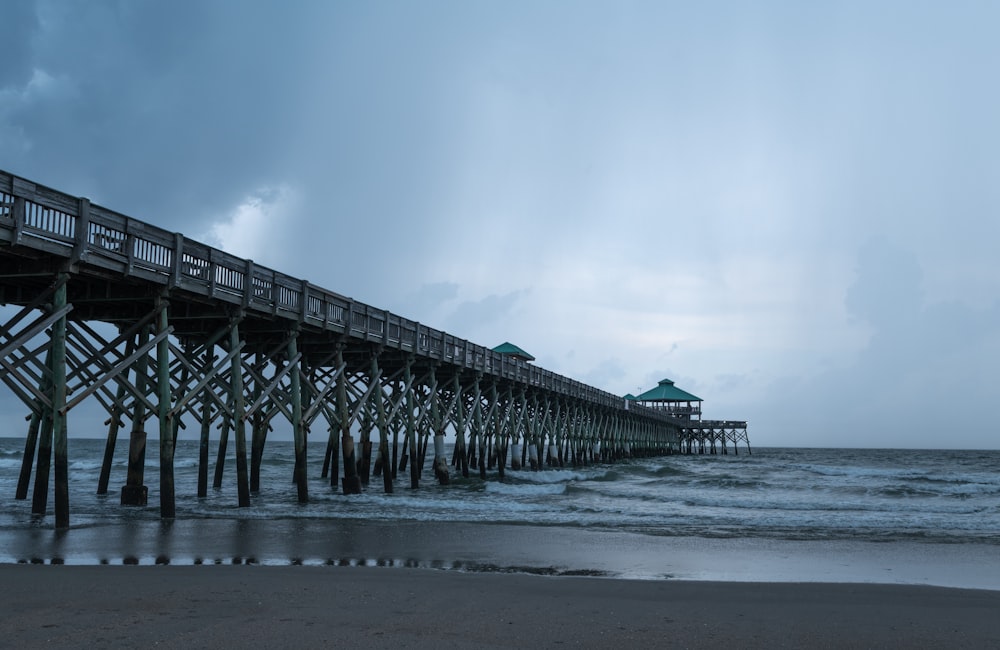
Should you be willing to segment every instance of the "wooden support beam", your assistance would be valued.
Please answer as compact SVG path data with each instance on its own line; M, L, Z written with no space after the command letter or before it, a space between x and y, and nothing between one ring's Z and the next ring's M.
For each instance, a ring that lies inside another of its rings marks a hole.
M144 472L147 437L144 427L148 402L144 396L132 403L131 427L126 482L121 491L121 505L146 506L148 499L148 489L144 484ZM137 398L148 390L146 385L148 381L148 352L150 348L148 328L143 327L136 335L136 351L130 361L119 363L116 367L122 370L135 363L134 369L136 374L135 389Z
M66 284L61 282L53 297L53 312L63 314L52 326L52 398L55 476L54 486L55 506L55 529L67 529L70 524L68 469L68 448L66 415L64 409L66 402Z
M213 489L221 489L225 464L227 455L229 434L234 418L223 416L220 427L220 435L217 452L217 456L213 481Z
M341 363L336 367L331 375L324 377L328 383L320 390L316 390L312 398L312 402L303 414L303 420L307 426L311 424L319 414L326 403L327 397L332 390L336 388L338 377L346 370L346 363ZM312 382L306 385L313 386Z
M251 506L248 474L244 390L241 354L237 354L233 359L231 373L231 389L234 407L232 421L236 446L237 486L239 508ZM237 349L242 345L239 333L239 319L234 319L231 323L229 350Z
M466 452L466 431L467 421L462 396L464 388L461 383L460 373L456 372L453 380L454 390L455 428L456 438L455 449L457 458L460 464L459 470L464 478L468 478L469 474L468 461L468 456Z
M414 360L412 355L407 358L405 367L404 382L406 387L405 394L406 407L405 412L406 439L409 450L410 464L410 489L418 489L421 471L420 452L418 440L417 423L415 419L416 403L415 387L413 385L412 367ZM406 468L401 465L400 471Z
M376 421L379 432L379 453L381 460L384 493L393 493L393 478L391 468L386 464L390 461L389 456L388 421L384 401L385 396L381 385L372 393L375 403ZM373 354L371 372L373 383L378 384L382 372L379 367L377 354Z
M32 410L28 432L26 437L24 450L15 499L20 500L26 499L31 476L31 467L35 456L38 440L39 429L47 407L40 402L36 408ZM42 383L39 387L41 392L48 394L51 390L51 373L44 373ZM51 347L46 355L45 365L51 369Z
M37 309L41 308L49 302L56 291L68 281L68 275L64 274L58 274L53 280L52 284L42 291L26 304L10 319L0 327L0 340L8 340L15 336L11 333L15 327ZM43 318L52 313L51 308L40 318Z
M435 475L441 485L446 485L450 483L450 479L444 443L446 414L450 409L443 414L440 407L441 397L438 387L436 368L432 368L430 394L430 409L431 419L430 424L434 438L434 448L435 454L433 465Z
M289 367L294 363L295 367L291 373L291 389L290 393L291 401L292 421L295 456L294 474L293 479L297 489L298 503L305 503L309 502L308 489L308 480L305 425L303 419L302 396L302 387L300 381L300 370L298 366L301 355L298 351L297 346L298 330L293 330L288 336L287 351L288 358L295 361L289 361Z
M97 489L97 495L106 495L107 493L117 440L118 432L122 425L121 419L124 412L122 404L126 396L126 390L123 384L119 383L115 400L112 406L108 423L108 431L101 471L99 477ZM135 345L133 340L129 340L127 344L127 353L131 354L131 347ZM124 379L127 383L127 370Z
M82 402L86 398L100 389L109 381L116 378L121 373L134 364L142 368L142 372L137 374L137 382L133 385L124 382L125 387L133 396L137 400L141 401L145 410L152 412L157 412L158 407L147 399L149 378L146 373L148 372L148 352L157 346L172 333L172 328L168 327L166 331L159 332L151 339L146 338L142 344L130 355L103 373L81 392L63 407L63 413L67 412ZM107 366L106 362L100 365Z
M472 418L474 434L478 447L477 467L481 479L485 480L487 476L486 468L487 460L486 448L488 445L488 438L485 421L483 415L481 384L482 380L482 373L477 373L474 391L474 404ZM495 403L496 393L495 382L491 382L492 391L491 396ZM501 477L504 471L501 467L500 471Z
M157 382L159 434L160 490L160 514L162 519L173 519L175 515L174 470L174 428L171 413L171 389L169 371L169 342L167 336L170 332L169 321L169 304L165 291L157 300L160 312L157 322Z
M207 386L223 376L227 366L231 367L234 357L240 354L246 343L241 340L236 348L228 351L226 355L215 365L199 369L195 369L192 363L185 358L182 362L184 369L194 376L202 375L195 385L188 391L181 394L176 401L170 413L171 417L178 417L189 402L199 396L212 399L223 412L229 412L229 407L225 400L211 390L204 390Z
M197 488L197 498L203 498L207 496L207 484L209 453L209 441L211 422L211 402L207 398L208 388L202 388L204 395L201 400L202 408L200 422L201 426L199 440L199 454ZM207 372L213 365L215 358L213 350L214 344L209 347L205 347L202 353L203 357L203 370Z
M356 411L348 417L347 390L348 385L347 372L339 374L337 381L337 411L340 422L341 445L344 469L344 476L342 480L342 489L344 494L361 494L361 483L357 471L357 465L354 442L351 435L350 426L356 415ZM343 348L338 345L338 352L335 365L339 366L343 364Z
M266 442L267 425L261 412L249 416L252 423L250 471L250 494L259 494L260 486L260 467L262 460L264 447ZM264 366L269 362L259 353L255 357L253 377L259 378L263 372ZM255 378L251 395L255 404L259 401L262 388L260 380Z

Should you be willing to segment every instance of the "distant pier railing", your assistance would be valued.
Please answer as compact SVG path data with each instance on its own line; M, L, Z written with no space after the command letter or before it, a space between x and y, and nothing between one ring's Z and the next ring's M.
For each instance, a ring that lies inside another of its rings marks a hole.
M105 465L109 466L119 431L129 421L129 470L122 492L123 505L143 505L148 497L143 472L147 421L155 420L159 430L161 515L174 517L173 447L184 419L201 424L199 495L207 483L209 429L220 427L219 460L225 459L230 435L235 440L239 505L247 505L259 487L259 466L274 418L288 420L296 446L295 480L301 502L308 501L307 438L320 421L328 430L322 475L336 485L337 468L343 458L342 490L355 493L376 474L390 492L396 475L410 466L410 487L418 487L429 441L434 440L433 469L438 481L449 481L449 464L461 471L498 469L585 463L630 456L683 452L728 453L727 442L747 442L746 426L695 424L668 412L624 403L623 398L268 268L90 202L0 171L0 303L22 307L0 330L0 379L21 399L31 414L17 498L25 498L35 462L34 512L45 514L49 468L54 458L56 527L69 525L65 440L67 413L87 397L97 398L110 417ZM444 458L444 435L451 432L456 440L452 462ZM92 323L111 324L110 336ZM249 458L245 427L252 429ZM215 482L221 481L221 463L217 460ZM107 471L98 490L107 490Z

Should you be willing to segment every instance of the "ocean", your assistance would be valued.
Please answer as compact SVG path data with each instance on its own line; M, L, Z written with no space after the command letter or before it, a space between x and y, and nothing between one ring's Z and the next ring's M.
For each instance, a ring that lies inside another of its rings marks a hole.
M197 441L179 440L175 456L177 519L159 520L156 444L151 444L145 469L150 502L146 508L120 507L118 493L126 475L126 444L120 441L108 496L95 495L105 441L70 439L70 530L53 531L51 490L47 517L33 517L30 502L14 499L24 440L0 438L0 562L154 564L341 564L657 579L779 580L901 582L1000 589L1000 451L855 449L756 448L751 455L679 455L573 468L509 471L501 482L493 469L484 482L474 469L467 480L452 468L452 484L442 487L434 481L428 457L420 489L410 490L407 476L398 477L393 494L384 494L381 479L374 477L362 495L345 496L320 477L321 453L314 447L309 460L310 503L299 505L291 479L294 456L291 442L268 442L261 472L261 489L248 508L238 508L232 443L221 488L197 499Z

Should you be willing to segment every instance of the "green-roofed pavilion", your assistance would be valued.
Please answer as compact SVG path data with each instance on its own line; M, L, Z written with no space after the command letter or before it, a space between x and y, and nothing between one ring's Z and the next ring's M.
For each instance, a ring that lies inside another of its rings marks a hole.
M519 347L509 342L506 342L493 348L492 350L527 362L534 361L535 357L530 354Z
M702 399L675 386L673 381L669 379L663 379L653 388L634 397L626 396L626 399L630 399L650 408L666 411L671 415L684 419L701 419L701 405Z

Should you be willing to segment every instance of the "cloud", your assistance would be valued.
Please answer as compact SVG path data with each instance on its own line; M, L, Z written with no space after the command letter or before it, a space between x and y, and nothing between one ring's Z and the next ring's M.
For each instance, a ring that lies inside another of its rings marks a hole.
M0 68L0 90L21 87L35 74L31 62L32 40L36 35L39 25L38 15L35 9L35 3L30 0L11 0L4 3L4 58Z
M835 445L896 427L912 432L893 441L910 446L937 444L940 427L983 432L965 444L996 445L977 421L995 400L984 372L1000 360L993 328L1000 294L1000 267L993 262L999 232L1000 90L990 80L1000 62L994 29L1000 10L989 4L842 6L763 2L751 8L652 2L524 5L428 2L412 4L186 2L171 4L106 0L77 3L44 0L4 5L4 55L0 62L0 167L165 228L209 241L276 270L488 346L508 339L538 356L537 364L623 395L667 377L706 399L706 416L748 417L764 441ZM916 402L926 383L953 400L965 394L964 408L927 410Z
M806 379L787 376L772 383L763 403L753 408L776 430L765 434L783 438L798 438L802 445L820 445L834 439L842 446L879 447L963 447L988 446L987 431L997 432L992 420L991 394L996 356L1000 350L1000 335L995 326L1000 316L1000 299L987 308L973 308L954 301L922 304L921 270L912 253L881 238L866 243L858 252L858 274L844 299L853 314L871 323L872 335L853 361L823 370Z
M288 217L296 211L297 195L290 186L282 184L275 187L264 187L249 195L224 218L212 223L207 231L198 237L202 241L234 255L276 266L285 261L285 254L276 249L275 233L279 231Z
M613 384L621 380L627 376L627 372L623 360L615 358L605 358L597 363L589 372L585 372L575 379L591 385L600 386L604 386Z
M915 255L894 245L883 237L868 240L862 247L858 257L857 279L848 289L845 304L850 314L871 324L879 331L897 327L905 327L907 322L912 322L923 306L922 283L923 272Z
M456 305L453 311L444 321L446 330L459 336L470 339L488 347L498 345L508 339L502 333L502 323L507 323L515 319L522 313L522 301L528 293L522 290L515 290L504 294L491 294L479 299L463 300ZM487 337L484 341L478 337Z

